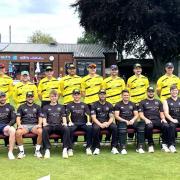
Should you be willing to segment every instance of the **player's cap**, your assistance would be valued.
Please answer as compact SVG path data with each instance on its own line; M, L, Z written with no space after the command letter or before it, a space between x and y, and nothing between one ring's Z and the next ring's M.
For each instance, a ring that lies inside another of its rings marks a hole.
M99 94L106 94L106 90L105 89L101 89L99 92Z
M6 95L4 92L0 91L0 97L5 97Z
M70 66L66 67L69 69L75 69L76 68L74 64L72 63L68 65Z
M171 84L170 91L171 91L175 89L179 89L178 88L174 83L172 86Z
M148 92L154 92L155 91L154 88L155 87L149 86L147 89Z
M118 66L116 65L111 65L111 70L118 70Z
M78 89L74 89L72 93L75 94L80 94L80 90Z
M45 70L48 71L52 71L54 69L50 66L47 66Z
M134 64L133 68L135 68L133 69L140 67L138 68L142 68L141 64L138 63Z
M90 63L88 67L91 68L96 68L96 64L92 63L91 64Z
M26 97L34 97L34 93L31 91L30 91L26 93Z
M27 71L21 71L21 75L29 75L29 72Z
M166 62L165 68L174 68L174 66L172 62L168 62L167 64Z
M0 63L0 68L5 68L5 65L2 63Z

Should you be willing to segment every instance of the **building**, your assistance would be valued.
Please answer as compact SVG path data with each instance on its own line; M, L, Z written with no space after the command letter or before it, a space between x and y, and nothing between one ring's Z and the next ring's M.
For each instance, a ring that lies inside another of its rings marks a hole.
M18 75L22 70L28 70L33 77L37 68L37 63L40 70L40 75L44 72L46 67L50 65L53 66L55 76L58 77L59 74L66 75L66 66L70 63L75 63L77 70L77 75L83 76L87 74L87 67L89 63L97 63L97 73L104 76L105 74L105 68L110 66L112 64L116 64L116 55L115 51L105 48L100 45L90 44L58 44L54 43L48 44L43 44L21 43L0 43L0 62L5 64L7 70L13 67Z

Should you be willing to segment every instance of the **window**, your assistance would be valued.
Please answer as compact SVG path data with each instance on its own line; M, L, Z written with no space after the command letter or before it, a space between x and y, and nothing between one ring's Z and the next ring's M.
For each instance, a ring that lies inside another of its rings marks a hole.
M97 65L97 74L102 75L103 75L103 62L102 60L90 61L92 60L87 61L89 60L77 60L77 74L80 76L84 76L88 74L88 70L87 69L89 64L94 63Z
M40 67L40 73L44 73L47 66L52 66L53 68L53 63L51 62L39 62L39 67L40 65L39 69ZM34 63L34 71L36 71L37 65L37 63Z
M30 71L30 63L26 62L12 62L13 70L15 73L16 74L20 74L22 70L23 71Z

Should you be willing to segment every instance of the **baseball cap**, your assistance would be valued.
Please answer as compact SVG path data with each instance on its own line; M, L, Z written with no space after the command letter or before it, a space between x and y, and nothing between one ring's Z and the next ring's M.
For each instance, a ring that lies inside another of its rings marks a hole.
M75 66L72 62L70 65L69 63L68 69L75 69Z
M73 94L80 94L80 90L78 89L74 89L73 92Z
M30 91L26 93L26 97L31 97L29 96L34 97L34 93L31 91Z
M47 66L45 70L47 71L52 70L54 69L50 66Z
M5 96L7 95L3 92L1 91L0 91L0 97Z
M174 68L174 66L172 62L168 62L167 64L166 62L165 68Z
M99 92L99 94L106 94L106 90L105 89L101 89Z
M21 71L21 75L29 75L29 72L27 71Z
M5 65L2 63L0 63L0 68L5 68Z
M118 70L118 66L116 65L111 65L111 69L114 70Z
M149 86L147 89L148 92L154 92L155 91L154 88L155 87Z
M142 68L141 64L137 63L136 64L135 63L133 67L136 68L138 67Z
M96 68L96 64L95 63L91 63L91 65L90 63L88 67L91 68Z

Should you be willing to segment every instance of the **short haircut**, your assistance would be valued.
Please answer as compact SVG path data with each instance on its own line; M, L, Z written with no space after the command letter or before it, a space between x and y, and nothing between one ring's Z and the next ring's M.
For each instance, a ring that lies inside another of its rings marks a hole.
M173 89L177 89L179 88L175 85L173 85L170 87L170 91L175 90Z
M57 91L53 89L53 90L50 91L50 95L58 95L58 92Z
M128 93L129 95L129 90L125 89L123 90L122 91L122 95L124 93Z

